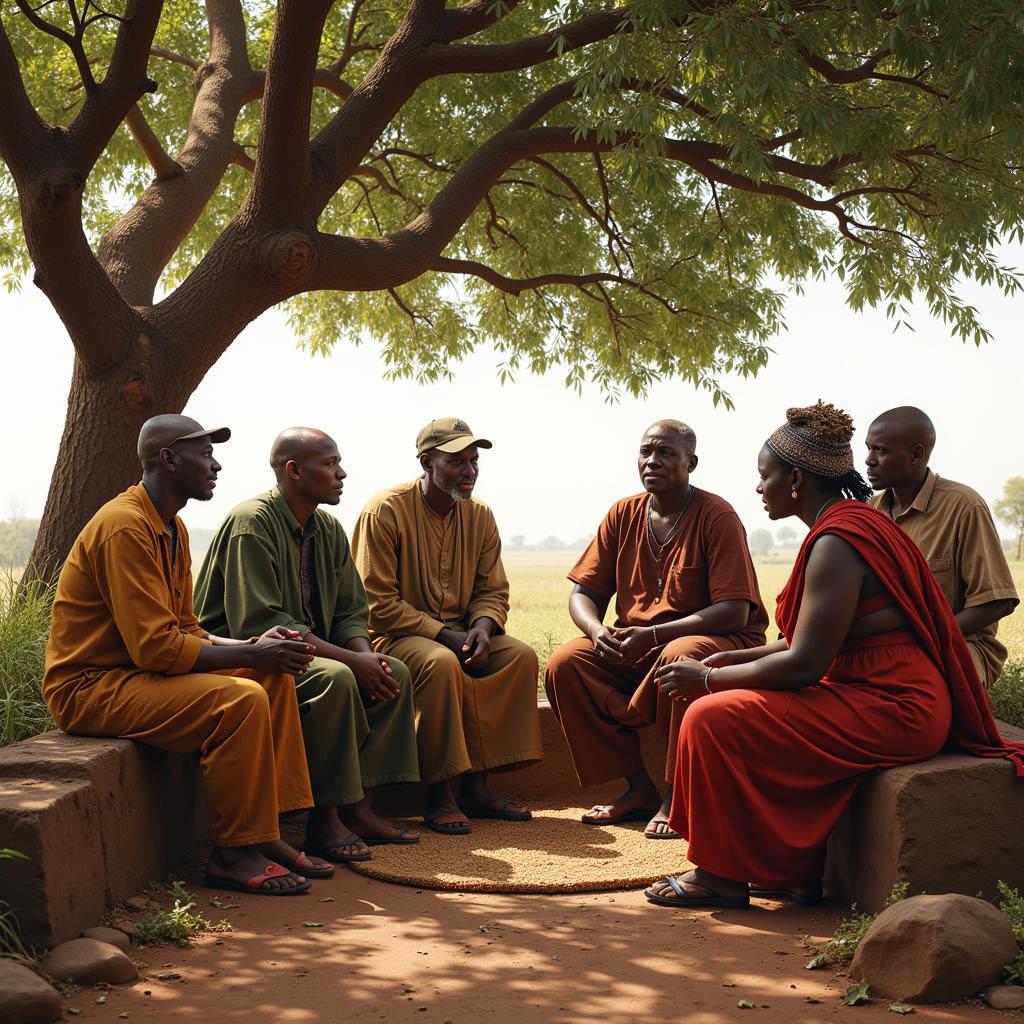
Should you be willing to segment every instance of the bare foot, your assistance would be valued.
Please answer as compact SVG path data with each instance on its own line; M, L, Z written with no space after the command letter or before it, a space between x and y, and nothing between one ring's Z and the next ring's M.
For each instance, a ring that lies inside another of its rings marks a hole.
M308 857L281 839L272 842L260 844L256 847L265 857L290 869L301 871L305 865L318 873L324 872L330 873L331 865L323 861Z
M530 810L524 805L513 802L490 789L487 783L487 775L483 773L473 773L466 776L460 789L459 805L468 815L480 817L497 816L510 820L527 820L530 816Z
M216 879L222 879L244 885L252 879L273 869L284 867L278 862L270 859L262 853L258 847L250 845L241 847L230 847L214 846L206 870L207 876ZM309 885L303 876L287 870L286 873L268 878L258 887L264 890L280 890L296 888Z
M644 772L642 776L628 779L628 785L626 791L610 804L596 805L581 818L585 823L596 824L626 820L641 820L650 816L653 808L659 807L662 802L661 794L648 775Z
M671 787L662 801L659 811L651 818L644 832L645 837L655 839L681 839L680 835L671 826L669 822L669 816L671 808L672 792Z
M321 852L328 851L331 860L344 861L356 859L368 859L370 854L369 848L358 835L342 822L335 806L314 808L310 813L306 833L306 845Z
M709 873L700 868L679 875L656 882L645 891L646 895L681 906L701 906L728 905L748 899L749 887L745 884Z

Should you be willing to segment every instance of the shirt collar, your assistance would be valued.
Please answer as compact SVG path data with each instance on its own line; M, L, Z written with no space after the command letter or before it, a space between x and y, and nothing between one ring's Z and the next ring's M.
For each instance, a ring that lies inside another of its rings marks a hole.
M171 536L169 525L162 520L144 484L141 482L132 488L145 516L157 535Z
M279 487L275 486L269 493L274 508L284 521L292 535L301 540L308 534L315 532L316 524L316 516L315 512L310 518L305 530L298 522Z
M916 511L923 514L927 511L938 477L929 467L925 480L910 506L904 510L898 518L902 518L911 511ZM885 504L890 515L892 514L893 496L892 489L887 489L885 496Z

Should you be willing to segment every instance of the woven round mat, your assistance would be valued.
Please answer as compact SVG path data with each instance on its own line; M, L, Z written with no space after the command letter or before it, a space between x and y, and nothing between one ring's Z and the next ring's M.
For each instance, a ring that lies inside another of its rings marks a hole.
M401 823L422 833L420 843L410 846L375 846L372 861L351 864L354 871L377 879L419 888L465 892L538 893L605 891L643 887L667 875L680 873L694 866L686 858L687 844L681 840L648 840L643 837L644 822L617 826L585 826L579 820L586 807L535 810L530 822L508 822L473 819L471 835L443 836L426 829L421 821L409 820Z

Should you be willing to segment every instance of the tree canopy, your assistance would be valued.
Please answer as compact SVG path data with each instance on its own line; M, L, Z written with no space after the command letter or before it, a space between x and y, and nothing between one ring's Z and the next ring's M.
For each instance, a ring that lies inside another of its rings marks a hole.
M568 383L641 393L656 378L679 376L721 397L725 374L757 372L782 321L784 292L810 277L838 277L852 306L881 305L898 323L915 293L964 341L984 342L986 329L956 289L967 278L1018 292L1021 280L995 255L1001 238L1021 239L1024 13L1014 0L641 0L616 6L581 0L527 4L512 0L472 0L447 8L443 0L175 0L0 0L0 262L10 287L29 271L57 309L76 348L79 392L122 374L103 402L122 401L138 416L179 405L244 325L271 305L286 303L298 336L313 352L375 336L389 372L436 378L484 339L500 351L498 375L563 366ZM172 358L192 364L172 393L146 377L167 375ZM71 417L95 417L96 396Z

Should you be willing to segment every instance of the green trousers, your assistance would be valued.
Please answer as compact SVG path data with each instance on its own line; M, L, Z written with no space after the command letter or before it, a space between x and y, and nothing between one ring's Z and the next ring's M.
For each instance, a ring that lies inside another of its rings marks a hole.
M319 806L355 803L364 796L363 787L419 780L412 685L409 671L401 661L389 657L392 674L400 689L399 696L389 701L372 701L364 697L351 670L339 662L318 657L313 659L307 672L296 679L296 690L314 805Z

